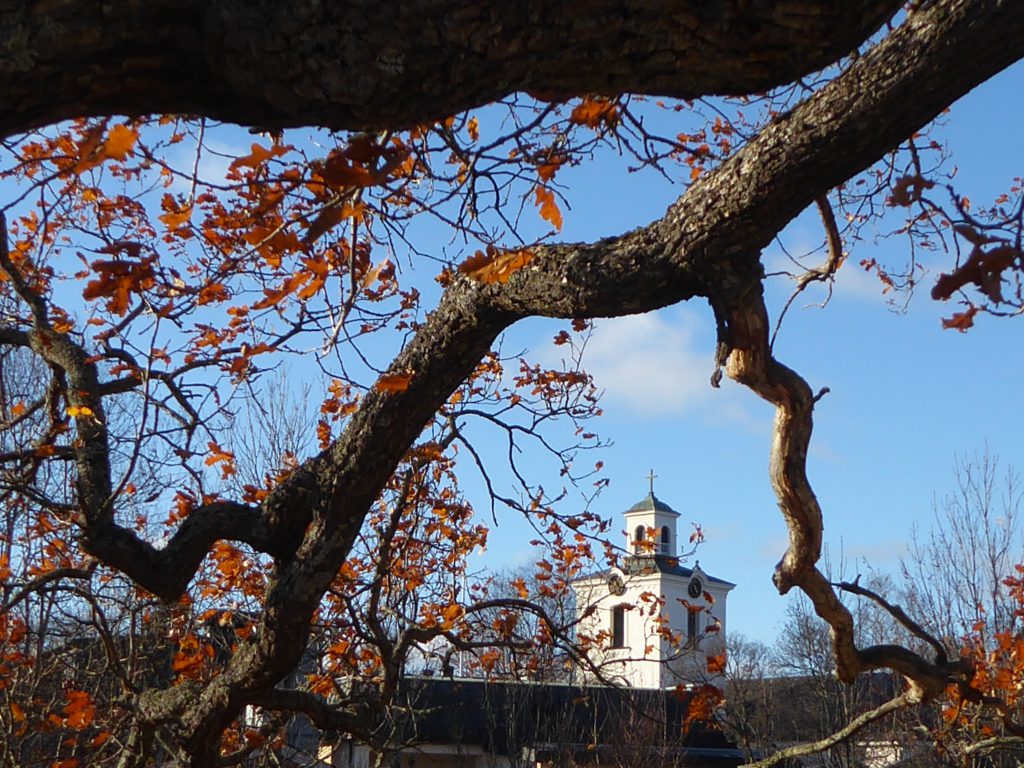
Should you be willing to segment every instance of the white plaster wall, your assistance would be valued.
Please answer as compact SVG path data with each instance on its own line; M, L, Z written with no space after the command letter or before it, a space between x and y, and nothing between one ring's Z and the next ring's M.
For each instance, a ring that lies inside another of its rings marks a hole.
M578 609L582 617L589 605L597 606L591 615L581 620L579 632L594 639L603 632L606 636L603 647L592 651L591 657L605 675L640 688L663 688L685 683L722 682L707 674L706 657L719 654L724 647L727 588L710 583L704 576L705 590L716 599L710 607L701 597L695 600L687 596L688 578L657 573L645 576L622 576L626 586L624 594L617 596L610 594L605 578L594 578L575 583ZM702 636L696 645L686 644L687 610L680 600L694 601L709 608L710 614L698 613L699 631L716 620L721 628L719 632ZM610 648L613 608L619 604L632 606L625 614L625 648ZM665 617L669 627L682 641L678 645L659 636L659 617ZM652 598L666 598L663 607L653 603Z

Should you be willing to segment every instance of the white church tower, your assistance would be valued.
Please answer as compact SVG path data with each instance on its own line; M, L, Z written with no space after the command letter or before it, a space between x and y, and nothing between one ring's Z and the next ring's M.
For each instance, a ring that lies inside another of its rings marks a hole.
M581 642L592 642L591 656L606 678L619 680L637 688L658 689L673 688L681 684L723 684L719 668L724 658L727 595L735 585L705 573L697 561L691 569L680 562L677 523L681 515L654 495L652 472L650 493L626 511L626 549L616 568L580 579L574 583L580 622L577 628Z

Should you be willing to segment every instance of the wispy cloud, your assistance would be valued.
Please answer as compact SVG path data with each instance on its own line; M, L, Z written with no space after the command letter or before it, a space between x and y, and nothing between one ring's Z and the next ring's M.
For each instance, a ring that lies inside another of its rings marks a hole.
M763 258L766 272L774 274L775 290L790 293L795 286L795 280L807 269L818 267L825 261L826 255L824 249L820 244L816 247L808 244L810 240L797 236L789 251L800 260L792 259L777 248L768 249ZM892 295L883 292L885 287L875 274L864 269L860 263L868 249L864 248L862 253L852 253L836 272L833 288L834 296L884 304ZM823 284L812 284L798 301L800 305L817 303L826 300L828 288ZM785 272L794 276L788 282Z
M713 359L714 339L710 324L684 308L598 321L583 356L583 367L593 375L598 387L604 391L604 403L609 407L623 408L635 414L650 417L683 413L706 401L714 392L708 383L714 367Z
M907 554L907 542L902 539L889 538L869 543L848 544L845 549L846 557L855 562L866 562L873 566L882 568L894 566Z
M240 139L236 142L207 137L204 142L204 148L196 164L196 145L188 139L177 147L171 158L171 165L183 175L176 177L171 187L172 191L187 194L191 188L190 178L194 169L199 180L223 185L229 167L235 158L248 154L250 148Z

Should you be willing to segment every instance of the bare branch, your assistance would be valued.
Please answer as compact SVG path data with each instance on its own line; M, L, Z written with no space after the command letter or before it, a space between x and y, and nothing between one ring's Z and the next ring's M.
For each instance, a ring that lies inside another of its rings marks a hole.
M866 597L879 605L915 636L929 644L935 651L935 663L941 665L947 663L948 657L945 649L941 642L914 620L899 606L892 604L879 594L859 584L859 579L852 582L840 582L833 585L844 591Z
M881 705L858 716L850 721L846 726L829 736L813 742L797 745L780 750L768 758L747 764L749 768L768 768L783 761L798 757L814 754L824 751L846 740L871 723L903 707L915 703L915 699L908 692L900 695Z

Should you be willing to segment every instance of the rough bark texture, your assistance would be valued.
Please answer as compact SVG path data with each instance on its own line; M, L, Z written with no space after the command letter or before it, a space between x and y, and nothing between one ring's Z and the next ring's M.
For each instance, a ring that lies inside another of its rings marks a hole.
M699 296L708 297L720 321L726 372L777 407L769 473L791 536L775 577L780 591L801 587L831 626L840 677L883 666L898 670L912 682L910 701L934 694L963 671L892 646L857 649L850 616L816 566L821 547L822 515L805 470L815 400L805 380L772 357L761 287L760 249L817 196L865 168L967 91L1024 55L1024 3L975 0L948 0L925 5L824 89L772 124L721 167L701 178L661 218L638 230L594 243L546 246L506 284L484 285L459 277L391 369L414 373L406 392L370 392L335 445L300 468L260 509L229 505L208 509L205 523L184 524L161 552L114 524L107 504L110 471L96 451L78 456L83 488L85 542L91 551L166 599L180 594L213 539L238 538L276 557L280 568L254 639L240 647L222 674L203 688L147 692L137 707L144 722L177 722L195 765L215 765L219 734L246 702L269 700L276 682L295 665L305 645L311 615L346 556L369 507L418 433L505 328L525 316L592 317L641 312ZM590 3L583 7L533 3L479 4L248 4L226 0L216 4L129 3L100 25L93 4L61 3L59 18L43 23L55 4L5 6L5 57L0 65L8 106L0 130L10 131L73 114L181 109L267 125L306 123L353 126L409 123L477 104L518 89L577 91L635 90L681 95L762 88L819 66L856 45L898 3L786 3L699 3ZM47 360L81 383L83 404L102 414L101 393L85 356L46 343ZM44 92L38 77L56 84Z
M270 127L317 124L335 128L399 127L446 116L520 90L552 95L634 92L689 98L712 93L750 93L783 84L822 67L854 49L902 4L897 0L796 0L786 3L747 0L658 2L595 0L569 3L528 0L504 3L438 0L320 2L316 0L135 0L114 4L75 0L31 4L9 0L0 4L0 90L5 97L0 133L7 134L74 116L116 113L181 112Z

